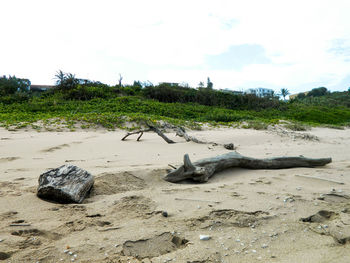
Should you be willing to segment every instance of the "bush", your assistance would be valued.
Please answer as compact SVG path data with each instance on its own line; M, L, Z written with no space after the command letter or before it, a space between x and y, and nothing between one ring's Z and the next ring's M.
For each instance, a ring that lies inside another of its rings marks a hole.
M80 85L79 85L75 88L62 92L63 96L65 99L76 100L82 100L82 101L86 100L90 100L96 98L107 98L113 96L113 89L111 88L92 87Z
M308 129L309 128L305 125L297 122L292 122L294 123L289 123L284 125L284 127L293 131L307 131Z
M280 109L284 108L284 104L277 99L273 98L260 98L254 95L238 95L231 93L205 88L196 89L163 83L157 86L145 87L142 91L143 96L150 99L155 99L161 102L174 103L178 102L183 103L197 103L203 105L210 106L223 107L229 109L253 109L258 110L270 108L275 108Z
M24 79L16 78L14 75L13 77L9 76L8 78L5 76L1 77L0 78L0 95L3 96L12 95L16 93L17 92L25 92L29 90L30 85L30 81L28 79Z
M327 88L323 87L318 87L320 88L315 88L310 91L307 95L309 97L317 97L326 95L328 93Z

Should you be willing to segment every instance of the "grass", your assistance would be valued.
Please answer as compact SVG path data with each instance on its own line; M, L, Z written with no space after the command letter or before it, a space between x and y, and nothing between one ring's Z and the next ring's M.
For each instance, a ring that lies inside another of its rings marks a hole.
M285 110L267 109L258 111L250 110L237 110L187 103L164 103L133 96L118 97L109 99L94 99L85 101L61 99L53 96L49 97L34 97L27 102L7 104L0 104L0 125L9 129L18 129L29 127L37 130L41 127L66 127L72 130L77 129L76 124L80 123L80 128L90 128L96 126L101 126L112 130L116 128L126 129L125 122L133 122L139 125L146 121L154 123L161 120L177 125L189 126L196 129L200 129L200 123L206 122L215 125L234 125L245 121L244 128L266 129L269 124L275 124L281 119L292 122L287 128L294 130L305 130L308 125L336 127L350 126L350 109L345 107L330 107L300 104L294 103L287 106Z
M295 131L306 131L310 129L310 127L304 124L297 122L291 122L293 123L288 123L284 125L284 127L290 130Z

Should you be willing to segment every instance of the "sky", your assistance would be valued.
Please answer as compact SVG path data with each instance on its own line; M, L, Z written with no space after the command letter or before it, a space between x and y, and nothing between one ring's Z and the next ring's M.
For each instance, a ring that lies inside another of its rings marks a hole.
M282 88L287 88L292 94L323 86L332 91L342 91L350 88L350 0L219 0L212 1L200 0L159 0L127 0L0 0L0 75L15 75L21 78L29 78L33 84L55 84L54 76L58 70L75 74L79 78L94 80L113 85L117 83L121 73L124 82L132 84L134 80L149 81L155 84L162 82L170 82L187 83L195 88L201 81L206 83L209 76L216 89L242 90L259 87L270 88L278 91Z

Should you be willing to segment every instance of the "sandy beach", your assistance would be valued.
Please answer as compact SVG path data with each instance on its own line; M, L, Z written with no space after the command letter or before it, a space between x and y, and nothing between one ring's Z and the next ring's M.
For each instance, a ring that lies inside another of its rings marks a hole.
M333 162L323 167L274 170L251 170L235 168L217 174L204 184L190 183L174 184L162 180L170 165L177 166L182 164L183 155L187 152L193 161L230 152L223 147L187 142L171 133L167 135L178 143L168 144L154 133L145 133L139 143L134 135L121 142L125 131L88 131L62 132L10 131L0 128L0 261L9 262L154 262L182 262L187 263L222 262L345 262L350 261L350 130L314 128L306 132L281 132L277 130L256 130L220 128L188 132L202 140L235 144L237 152L243 155L260 158L279 156L331 157ZM60 204L41 200L36 195L39 175L50 169L58 167L65 164L72 164L88 171L95 177L95 183L90 195L82 204ZM200 240L199 235L208 235L210 240ZM167 217L162 215L163 210L167 212Z

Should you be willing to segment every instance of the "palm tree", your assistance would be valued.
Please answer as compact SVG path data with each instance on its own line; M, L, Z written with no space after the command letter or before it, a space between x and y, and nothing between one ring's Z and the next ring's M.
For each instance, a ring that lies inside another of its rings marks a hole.
M280 96L282 96L285 101L285 97L289 95L290 94L289 90L285 88L281 88L280 92Z
M56 81L56 85L59 86L64 82L66 78L66 74L61 70L58 70L56 73L55 77Z
M57 71L57 72L55 76L57 88L62 91L67 91L76 88L79 83L79 79L76 78L74 74L70 73L65 73L61 70Z

